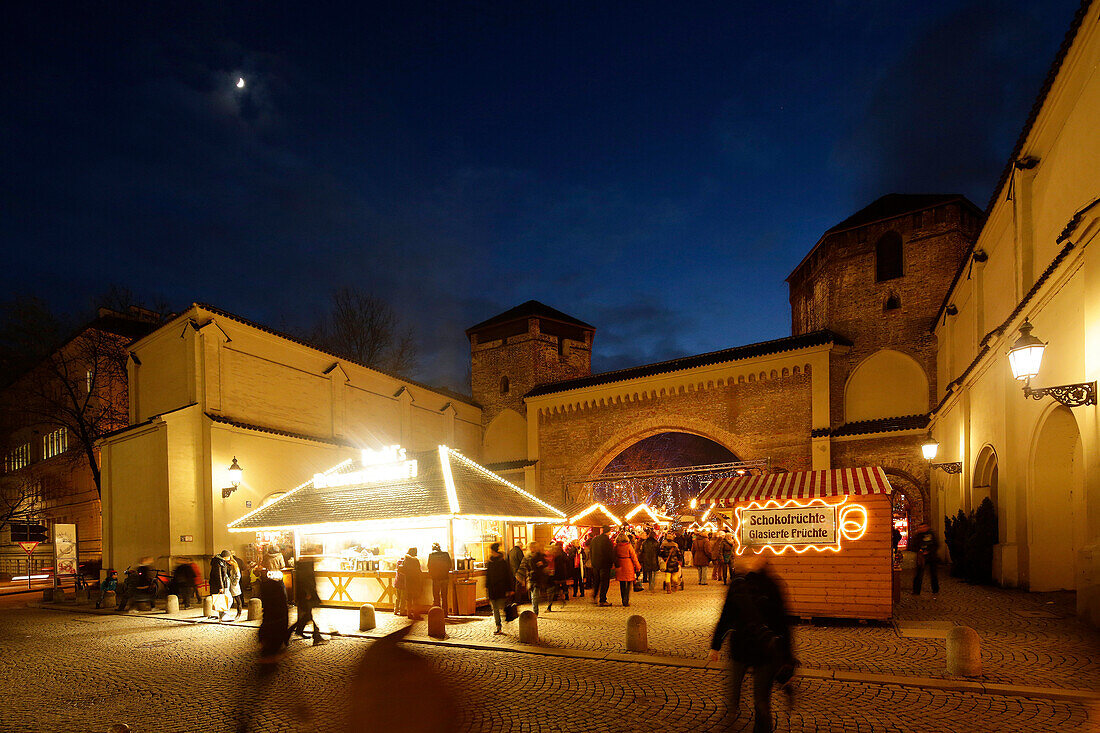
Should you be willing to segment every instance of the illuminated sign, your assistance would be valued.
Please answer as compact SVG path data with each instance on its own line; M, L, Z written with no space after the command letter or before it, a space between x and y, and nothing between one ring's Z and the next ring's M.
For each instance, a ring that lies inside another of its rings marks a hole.
M394 444L377 451L371 450L362 450L361 470L344 473L314 474L313 483L315 488L330 488L371 483L406 480L417 477L417 460L406 460L406 450Z
M735 509L737 524L735 535L738 556L748 549L758 554L768 548L778 555L790 549L799 554L811 550L840 552L842 539L852 541L860 539L866 531L868 523L867 508L857 504L848 504L846 496L841 502L831 505L820 499L803 502L792 500L782 503L771 499L763 503L753 502Z

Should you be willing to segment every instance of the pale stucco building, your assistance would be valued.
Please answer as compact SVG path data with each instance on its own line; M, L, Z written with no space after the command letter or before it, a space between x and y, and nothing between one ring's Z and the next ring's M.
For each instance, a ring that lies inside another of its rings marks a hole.
M131 425L102 442L104 567L125 568L144 555L154 556L159 567L167 567L172 557L205 557L226 547L241 551L246 539L229 533L226 526L274 495L359 453L359 449L399 444L417 452L445 444L476 457L481 445L481 410L468 399L375 370L332 355L211 306L196 304L156 331L132 344L129 377ZM228 469L235 457L242 468L239 488L223 497L232 479Z
M944 514L970 510L988 496L997 508L999 527L993 574L1000 584L1037 590L1076 589L1080 613L1100 625L1100 414L1095 404L1069 407L1048 396L1028 400L1011 372L1007 356L1026 318L1034 327L1034 336L1049 344L1032 388L1094 382L1100 377L1100 146L1100 3L1086 3L1079 11L995 191L983 228L930 326L938 340L939 405L933 410L931 428L940 445L936 463L960 463L961 474L933 471L933 491L941 533Z

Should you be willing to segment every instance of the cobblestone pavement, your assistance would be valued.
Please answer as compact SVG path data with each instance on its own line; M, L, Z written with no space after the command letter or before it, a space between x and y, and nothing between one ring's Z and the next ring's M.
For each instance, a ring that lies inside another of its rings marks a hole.
M172 623L155 617L73 614L37 609L0 609L0 686L5 695L0 727L6 733L53 731L105 731L110 723L125 722L136 732L233 731L236 713L247 710L252 715L252 731L341 731L351 672L359 656L373 641L341 637L320 648L298 641L269 683L262 689L253 686L252 658L256 632L244 626ZM723 671L414 645L440 671L457 704L456 731L698 731L751 729L747 697L740 717L729 721L723 697L728 678ZM777 730L833 732L1038 731L1095 731L1099 713L1074 702L942 691L886 685L803 679L799 681L795 710L776 700Z
M796 653L805 667L856 672L946 678L945 628L954 623L973 627L982 639L983 681L1006 684L1100 690L1100 632L1076 620L1072 593L1032 594L1014 590L973 586L946 578L936 599L927 593L914 598L906 589L892 623L802 622L795 629ZM632 593L630 608L620 606L616 587L608 598L616 603L612 608L595 608L588 599L571 599L567 605L540 616L539 631L541 646L603 652L624 652L626 619L634 613L646 618L652 655L704 659L726 588L717 582L702 587L689 580L685 591L672 594ZM491 617L448 622L446 635L452 640L518 646L516 623L508 624L505 636L494 636ZM323 609L318 614L326 624L346 632L358 631L357 610ZM378 612L378 631L387 631L408 623L406 619ZM922 627L939 627L938 635L931 638L912 637ZM425 620L414 625L412 637L428 638Z

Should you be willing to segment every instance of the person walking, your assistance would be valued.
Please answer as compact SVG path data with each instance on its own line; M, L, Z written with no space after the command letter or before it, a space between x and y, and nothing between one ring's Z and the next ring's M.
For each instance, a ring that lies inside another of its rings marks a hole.
M733 554L733 541L728 533L723 532L720 536L721 540L718 547L718 557L715 561L719 563L720 574L720 578L723 584L726 585L731 575L731 566Z
M615 548L616 568L616 578L619 582L622 606L629 607L630 592L637 575L642 567L635 550L628 537L625 533L621 533L618 537Z
M395 568L394 588L395 592L394 610L393 611L395 616L407 616L406 580L404 569L403 559L397 561Z
M450 579L450 572L455 568L449 552L442 551L439 543L433 543L432 550L427 559L427 570L432 583L433 597L433 604L442 608L445 618L448 614L448 603Z
M551 611L553 602L561 596L563 606L567 603L569 595L568 584L573 568L570 560L560 541L552 544L549 562L549 567L552 571L549 593L549 599L546 610Z
M607 601L607 593L609 588L611 575L615 560L615 551L605 527L600 527L598 533L590 540L589 549L591 556L593 575L593 602L604 608L613 605Z
M917 528L909 543L916 553L916 564L913 583L913 595L920 595L924 571L928 569L933 597L934 599L939 591L938 572L938 541L935 534L927 524L922 523Z
M670 543L665 559L665 567L664 586L666 593L670 594L678 589L683 589L683 583L682 566L683 560L677 543Z
M240 566L232 551L223 551L223 558L226 563L228 574L228 594L232 597L235 610L234 620L238 620L243 610L243 595L241 586L242 574Z
M573 540L569 545L567 549L567 555L570 567L570 578L572 582L572 598L583 596L584 590L584 582L583 573L584 565L582 548L579 540Z
M548 584L547 559L538 542L533 541L528 544L529 550L521 566L521 574L526 578L527 588L531 597L532 608L536 616L539 614L539 608L540 600Z
M262 618L258 631L261 648L261 661L270 663L278 660L281 655L281 649L288 644L289 615L286 591L280 570L262 570L258 583L263 612Z
M514 599L518 602L526 602L526 579L522 574L521 569L525 556L525 541L519 538L507 554L507 560L512 574L515 594Z
M313 627L312 633L313 645L317 646L326 643L322 636L317 622L313 615L313 609L320 604L320 600L316 585L315 564L313 558L302 558L296 564L294 590L297 613L296 623L287 632L288 639L295 633L306 639L305 628L307 624L312 623Z
M640 544L638 555L641 566L643 578L643 582L650 583L654 582L653 574L658 571L660 559L660 546L652 530L650 530Z
M717 661L725 636L730 635L731 683L729 712L734 720L739 715L742 684L747 668L753 669L754 733L771 733L773 726L771 714L771 698L772 684L781 673L787 680L793 672L793 658L784 596L779 584L769 571L765 554L748 553L740 563L746 574L736 576L731 580L724 605L712 638L709 660Z
M225 597L229 584L228 567L222 554L215 554L210 561L209 588L212 604L212 609L219 621L223 621L224 613L228 608Z
M402 566L404 573L405 599L409 620L420 620L419 610L421 597L423 592L423 575L417 553L417 547L410 547L402 562Z
M707 585L706 572L710 565L711 561L711 557L708 545L708 540L705 535L701 533L697 533L691 546L692 564L696 567L698 574L698 585Z
M512 591L514 574L511 569L508 561L500 550L500 542L490 544L490 556L486 566L486 590L492 609L496 629L494 634L499 635L503 633L502 628L503 613L508 603L508 598Z

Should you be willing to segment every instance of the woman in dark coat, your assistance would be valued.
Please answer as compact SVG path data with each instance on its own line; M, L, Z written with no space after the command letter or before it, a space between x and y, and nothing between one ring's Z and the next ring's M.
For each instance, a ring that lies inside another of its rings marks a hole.
M415 620L420 620L419 610L423 584L423 575L420 563L417 557L417 548L411 547L403 560L402 565L404 571L406 604L408 611L408 618Z
M500 551L500 542L490 545L490 556L486 566L486 591L492 607L494 620L496 627L494 634L502 634L502 616L504 609L508 602L508 598L514 584L514 577L508 561Z
M281 572L272 571L279 579L271 578L268 572L261 572L259 583L259 593L262 603L263 613L259 631L259 638L261 646L261 661L274 661L278 656L281 648L288 643L289 614L285 587L281 579Z

